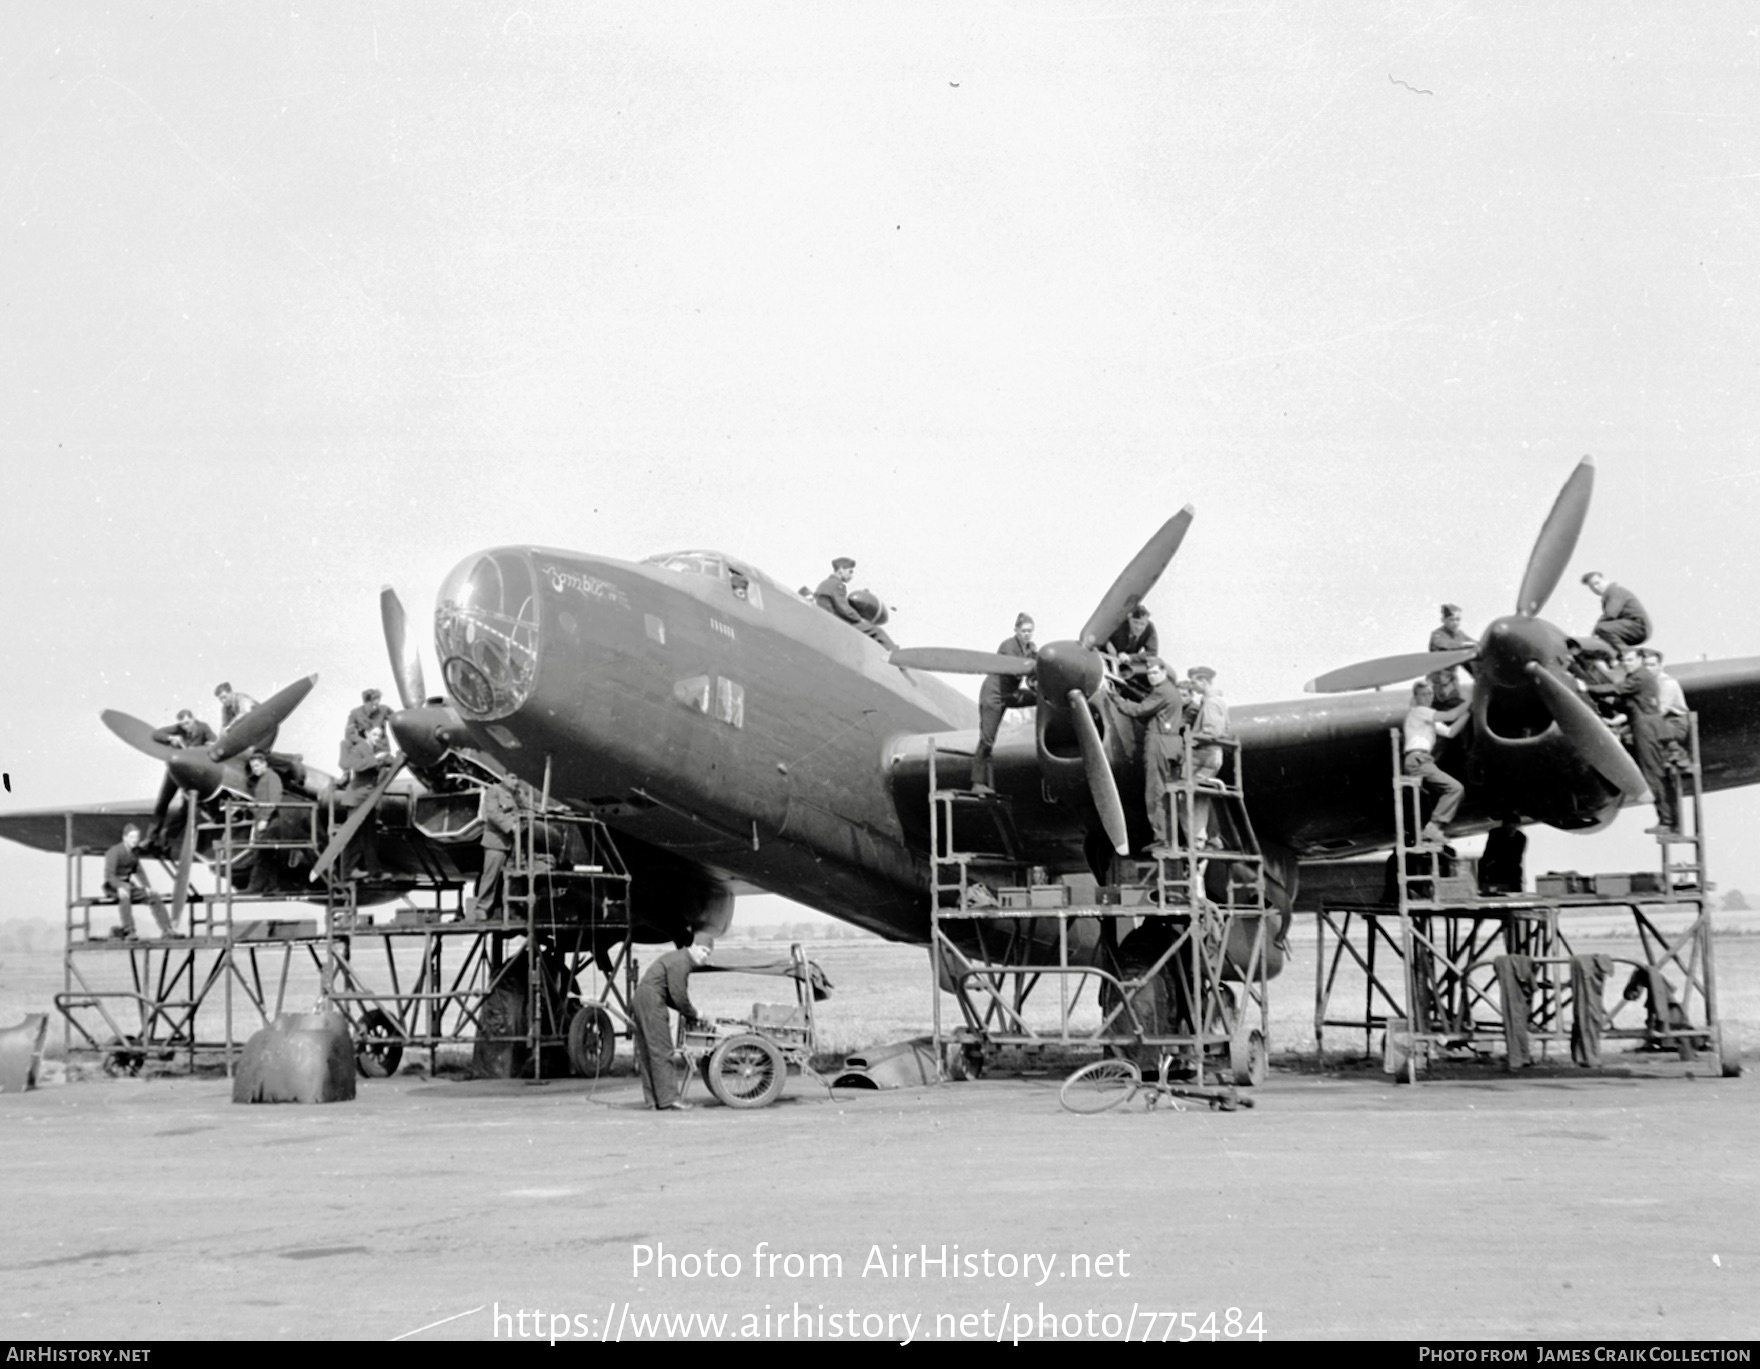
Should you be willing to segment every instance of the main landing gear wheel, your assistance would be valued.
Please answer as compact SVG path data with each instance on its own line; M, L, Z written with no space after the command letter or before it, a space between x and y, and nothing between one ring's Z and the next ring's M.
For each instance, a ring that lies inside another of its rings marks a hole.
M1060 1103L1066 1109L1077 1114L1096 1114L1120 1105L1135 1095L1141 1084L1141 1075L1134 1061L1118 1059L1101 1059L1082 1067L1066 1080L1060 1092Z
M567 1035L567 1052L570 1065L578 1076L594 1079L609 1070L615 1055L615 1030L610 1014L598 1004L589 1003L582 1006L571 1019Z
M1257 1027L1237 1033L1230 1041L1230 1068L1236 1085L1256 1087L1264 1083L1268 1067L1267 1050L1263 1034Z
M752 1109L767 1106L779 1097L785 1085L787 1068L780 1050L765 1037L749 1033L734 1036L718 1045L710 1057L707 1081L712 1093L729 1108Z
M385 1078L395 1074L403 1055L403 1032L392 1018L381 1009L372 1009L362 1017L357 1034L356 1061L359 1075L369 1078Z
M947 1078L954 1082L964 1082L981 1078L984 1067L984 1052L981 1045L955 1045L948 1047L945 1060Z

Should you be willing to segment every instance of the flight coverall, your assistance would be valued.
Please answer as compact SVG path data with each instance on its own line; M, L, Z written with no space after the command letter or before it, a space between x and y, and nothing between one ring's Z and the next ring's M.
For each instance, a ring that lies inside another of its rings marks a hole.
M671 950L657 958L642 976L633 995L631 1024L635 1042L635 1055L647 1106L660 1111L676 1104L682 1087L672 1060L673 1050L668 1008L688 1021L698 1018L688 994L688 979L697 966L688 948Z
M1582 643L1583 653L1613 660L1622 649L1640 645L1648 640L1651 633L1651 624L1646 611L1636 596L1622 586L1609 583L1603 593L1601 615L1594 627L1589 641Z
M980 734L971 769L972 788L992 788L995 783L992 762L993 747L1004 715L1010 707L1030 707L1036 705L1036 693L1030 689L1023 689L1023 675L988 675L984 679L979 696ZM1036 646L1023 647L1016 636L1012 635L997 647L997 654L1031 660L1036 657Z
M1143 754L1145 781L1145 801L1156 846L1171 846L1166 817L1166 796L1176 777L1183 754L1183 734L1185 727L1184 701L1172 680L1163 678L1139 703L1114 695L1114 703L1120 712L1145 723Z
M484 791L483 804L484 829L482 835L483 867L471 905L466 915L467 920L478 921L492 914L497 903L502 902L501 887L505 863L517 837L518 827L518 805L506 785L497 784Z
M131 905L135 898L147 899L162 935L173 935L172 923L164 908L161 896L147 885L140 871L139 855L124 842L117 843L106 851L103 890L117 899L121 928L124 936L132 939L137 935Z
M1658 825L1671 831L1679 831L1679 806L1667 750L1668 728L1661 714L1659 681L1654 671L1642 666L1616 684L1591 686L1591 694L1615 696L1625 709L1631 733L1630 750L1651 792Z

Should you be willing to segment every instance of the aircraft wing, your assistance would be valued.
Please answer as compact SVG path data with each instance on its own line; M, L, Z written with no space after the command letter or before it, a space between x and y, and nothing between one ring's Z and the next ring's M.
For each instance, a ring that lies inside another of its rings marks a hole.
M146 799L22 811L0 814L0 837L40 850L59 853L66 850L70 820L73 845L103 851L120 840L123 829L132 821L144 829L153 816L154 801Z
M1731 788L1760 782L1760 656L1719 661L1687 663L1667 669L1681 683L1690 708L1698 715L1703 788L1708 791Z

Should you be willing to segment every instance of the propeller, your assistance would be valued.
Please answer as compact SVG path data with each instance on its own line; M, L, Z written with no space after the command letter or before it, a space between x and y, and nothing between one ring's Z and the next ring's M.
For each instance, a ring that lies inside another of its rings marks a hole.
M195 791L185 790L184 829L178 865L174 881L171 920L174 928L181 925L184 910L187 904L198 833L197 809L198 801Z
M1090 790L1107 836L1121 855L1129 850L1125 813L1100 733L1089 709L1087 699L1078 688L1068 691L1067 699L1073 719Z
M1016 676L1023 674L1031 663L1018 656L954 648L899 648L889 656L889 662L897 666L944 673L965 674L996 674Z
M1536 539L1518 592L1516 613L1521 617L1535 619L1556 586L1574 551L1585 520L1593 491L1594 459L1585 455L1564 484ZM1345 692L1396 684L1476 659L1483 653L1483 646L1447 652L1415 652L1380 658L1328 672L1308 682L1303 689L1311 693Z
M1018 676L1034 672L1041 708L1069 711L1079 747L1089 791L1109 840L1121 855L1129 851L1124 811L1100 733L1089 709L1089 701L1102 689L1105 674L1098 647L1110 637L1159 580L1179 548L1195 515L1188 504L1159 528L1112 583L1083 626L1078 640L1049 643L1040 649L1036 665L1015 656L953 648L924 647L895 650L888 660L897 666L945 673Z
M1341 668L1311 680L1303 686L1308 693L1331 693L1352 691L1395 683L1475 660L1481 654L1478 646L1443 652L1416 652L1386 657Z
M319 677L314 674L294 682L236 720L210 749L209 755L216 761L223 761L244 752L268 738L295 709L311 690Z
M403 709L414 709L427 702L419 650L408 634L406 615L396 590L387 584L381 590L381 616L394 679Z
M1588 511L1594 483L1594 466L1592 458L1585 456L1562 488L1535 544L1518 593L1517 613L1525 617L1535 617L1553 592L1573 553Z
M309 880L314 883L320 880L361 828L393 780L407 764L407 757L400 756L393 764L387 767L373 788L353 811L343 825L332 836L324 851L310 873Z
M1181 545L1194 515L1193 506L1187 505L1165 523L1150 539L1116 579L1082 629L1079 639L1083 646L1092 648L1107 640L1154 586Z
M1651 794L1640 769L1593 708L1573 689L1539 663L1530 661L1525 669L1561 731L1581 756L1606 779L1620 789L1627 799L1634 802L1650 802Z
M104 710L100 716L105 726L124 743L162 763L168 764L174 756L180 755L180 749L154 740L152 734L155 729L144 721L116 710Z
M408 634L408 620L396 591L388 585L381 591L381 614L390 661L403 707L390 718L389 726L401 752L417 770L426 770L440 764L451 750L470 744L471 738L453 709L442 701L430 701L425 694L419 650Z

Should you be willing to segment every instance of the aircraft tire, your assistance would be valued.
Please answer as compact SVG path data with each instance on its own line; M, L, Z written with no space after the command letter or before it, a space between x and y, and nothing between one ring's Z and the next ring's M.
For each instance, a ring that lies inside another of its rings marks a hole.
M752 1109L768 1106L780 1096L786 1083L787 1066L780 1050L769 1039L754 1033L742 1033L720 1043L709 1058L708 1084L712 1093L729 1108Z
M596 1003L583 1004L570 1021L567 1036L567 1052L570 1065L577 1076L595 1079L609 1070L615 1055L616 1042L613 1022L608 1012Z
M381 1009L370 1009L362 1018L357 1033L356 1059L357 1069L362 1078L385 1078L394 1075L401 1062L403 1051L403 1033L394 1020Z
M1119 948L1118 959L1120 979L1131 980L1142 977L1164 952L1167 945L1167 932L1146 926L1135 930L1125 937ZM1165 973L1155 976L1132 995L1131 1004L1144 1031L1151 1035L1166 1034L1170 1029L1170 994ZM1134 1060L1139 1070L1153 1072L1159 1068L1160 1047L1143 1045L1133 1048L1123 1048L1125 1055ZM1130 1030L1130 1016L1122 1012L1114 1023L1114 1030ZM1110 1012L1113 1004L1107 1001L1105 1010Z
M1268 1067L1268 1055L1264 1035L1257 1027L1239 1031L1230 1043L1230 1067L1234 1083L1241 1086L1256 1087L1264 1083Z

